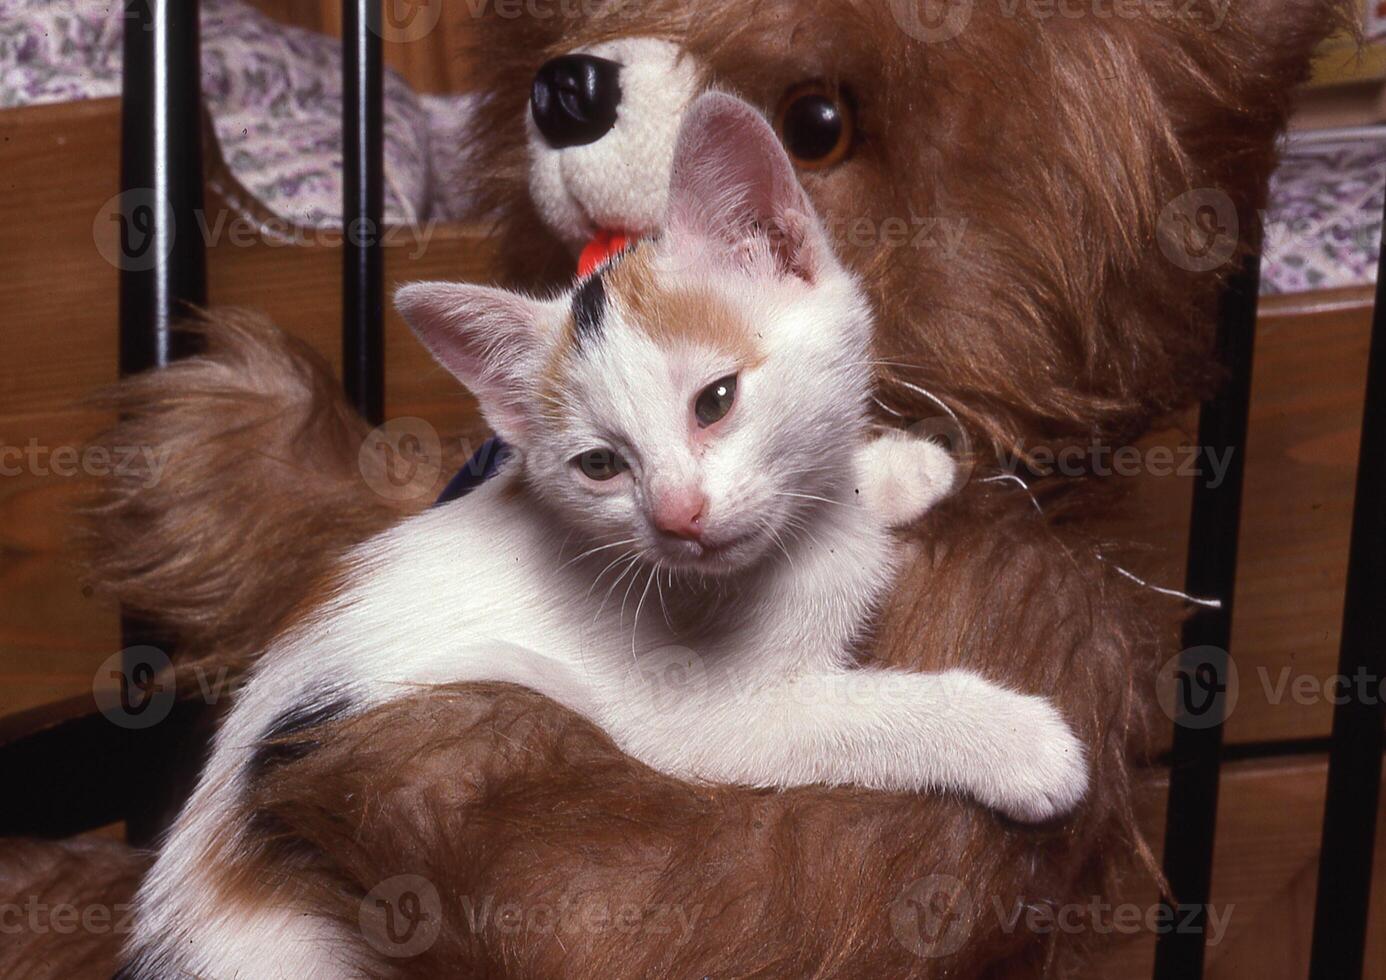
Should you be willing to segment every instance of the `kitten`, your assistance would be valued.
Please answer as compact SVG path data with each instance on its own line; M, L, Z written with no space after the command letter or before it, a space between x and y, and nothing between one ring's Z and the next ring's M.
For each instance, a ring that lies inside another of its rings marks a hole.
M775 135L754 111L731 97L712 95L691 110L679 137L665 231L608 260L561 299L540 301L486 287L435 283L404 287L396 304L437 359L467 385L512 453L497 475L468 496L405 521L356 549L335 595L267 649L218 736L211 761L140 894L131 976L337 975L335 925L298 912L264 885L263 829L244 803L247 788L283 759L281 737L387 701L419 685L464 681L510 681L536 690L599 723L626 752L663 771L688 778L769 787L835 782L896 791L958 791L1021 821L1044 820L1075 806L1088 785L1083 748L1048 700L1010 692L966 671L929 675L854 666L851 652L900 565L902 544L890 531L917 518L951 490L956 468L942 447L895 432L873 436L869 419L871 315L857 280L838 263Z

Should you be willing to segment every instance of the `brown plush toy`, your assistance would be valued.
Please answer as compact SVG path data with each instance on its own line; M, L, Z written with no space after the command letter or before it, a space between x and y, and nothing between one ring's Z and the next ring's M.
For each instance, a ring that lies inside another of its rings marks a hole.
M1035 485L1044 513L1017 487L982 481L1036 448L1128 440L1211 389L1212 308L1229 263L1208 270L1187 236L1197 207L1222 201L1249 248L1291 93L1315 45L1344 15L1335 0L1206 0L1108 5L976 0L929 6L902 0L719 0L713 3L597 3L553 17L506 17L501 3L468 24L486 97L465 172L492 207L507 285L544 288L624 236L656 232L669 161L662 142L693 95L712 86L740 95L773 119L844 259L865 278L880 315L876 350L882 419L958 417L973 464L972 482L917 529L922 555L901 578L870 653L879 662L924 671L964 665L1010 687L1051 696L1090 747L1094 785L1081 809L1053 827L1015 827L964 799L811 788L776 793L683 784L627 759L592 725L526 691L470 687L431 692L296 736L299 745L257 785L256 807L277 836L247 884L344 920L361 942L341 955L372 977L963 977L1055 973L1078 957L1081 937L1008 930L995 909L1108 897L1141 845L1133 823L1131 759L1142 751L1154 664L1172 654L1179 604L1136 587L1099 555L1075 518L1099 515L1101 495ZM154 489L109 485L95 573L109 593L170 623L186 648L224 656L253 652L284 621L335 556L400 513L361 482L357 452L365 430L341 405L322 365L265 325L235 317L210 327L210 353L120 389L118 443L169 445L168 477ZM188 554L192 533L211 548Z

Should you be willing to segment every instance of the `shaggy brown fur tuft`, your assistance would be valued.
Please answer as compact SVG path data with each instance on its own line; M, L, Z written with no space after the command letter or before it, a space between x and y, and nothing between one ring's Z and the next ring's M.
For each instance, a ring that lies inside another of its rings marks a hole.
M1048 829L1011 828L965 800L806 789L777 794L679 784L627 760L594 728L529 693L472 688L422 694L312 734L321 747L275 771L257 803L292 858L277 873L362 938L360 955L377 955L358 925L364 896L393 874L421 874L440 891L442 923L433 944L410 960L379 959L380 976L976 976L1003 968L1021 975L1054 971L1079 955L1079 937L1001 931L995 908L1109 898L1139 842L1131 820L1129 759L1142 752L1154 662L1172 634L1156 615L1180 610L1123 580L1059 511L1093 506L1046 496L1049 519L1039 519L1023 491L972 484L919 529L920 549L879 629L875 660L929 671L962 663L1004 684L1053 696L1093 749L1094 791L1076 815ZM915 44L890 15L895 3L722 0L694 7L658 0L548 18L487 15L468 22L485 91L478 177L495 214L511 285L542 287L568 276L571 262L539 226L526 197L522 119L534 71L545 58L611 35L656 35L680 42L710 66L710 80L772 112L784 90L812 78L850 92L864 139L842 165L803 178L846 258L867 280L883 321L876 346L889 410L913 416L935 414L920 386L959 409L983 457L1071 440L1124 439L1209 388L1210 311L1226 270L1194 274L1169 261L1159 244L1164 206L1191 188L1227 194L1249 248L1291 87L1305 72L1311 45L1342 16L1337 0L1234 0L1216 31L1179 18L1035 18L1025 3L977 2L965 31L942 44ZM109 591L194 640L249 648L265 641L334 556L400 512L360 487L357 453L362 434L319 364L287 341L237 320L207 358L130 384L113 404L129 418L107 440L176 447L169 485L144 498L125 485L107 489L96 577ZM467 910L516 904L524 917L569 899L607 910L673 905L699 917L686 940L646 931L471 928ZM971 901L953 909L968 928L956 953L933 957L912 951L914 903L928 905L940 876L959 879ZM921 218L964 229L955 250L884 242L887 221ZM290 490L284 472L301 473L307 486Z
M100 591L132 611L150 615L187 651L215 649L223 656L256 653L305 599L309 585L322 581L348 547L384 529L408 510L373 492L367 480L387 464L382 457L361 450L369 428L343 400L326 362L305 343L284 333L259 314L221 309L212 322L190 328L205 339L205 353L130 380L96 396L94 403L121 419L94 441L105 447L149 447L164 456L161 475L134 466L101 483L82 516L91 579Z
M132 930L134 893L150 861L114 839L87 837L61 842L20 840L6 840L0 848L0 932L0 976L30 980L66 980L110 977L115 973L120 945Z

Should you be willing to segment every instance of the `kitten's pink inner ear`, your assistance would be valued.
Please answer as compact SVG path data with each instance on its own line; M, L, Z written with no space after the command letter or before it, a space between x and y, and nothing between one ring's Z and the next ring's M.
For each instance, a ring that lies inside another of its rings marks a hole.
M722 93L710 93L699 98L686 114L676 143L666 225L675 235L682 231L703 235L736 248L758 233L769 235L771 247L782 270L812 280L819 258L811 247L821 235L816 215L775 132L756 110L738 99Z
M498 434L514 443L523 444L530 399L529 380L537 363L540 344L541 305L523 296L488 287L442 282L409 284L396 292L395 306L436 360L468 388L479 401L483 415Z

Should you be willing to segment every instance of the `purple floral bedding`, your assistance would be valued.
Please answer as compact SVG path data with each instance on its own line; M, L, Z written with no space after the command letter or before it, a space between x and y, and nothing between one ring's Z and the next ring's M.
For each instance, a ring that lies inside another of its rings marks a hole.
M1375 282L1382 231L1383 204L1386 200L1386 129L1355 133L1351 139L1318 136L1290 140L1271 184L1265 227L1262 293L1287 294Z
M318 33L282 26L239 0L202 0L203 91L227 164L238 181L271 211L296 224L317 227L341 224L341 76L339 43ZM121 88L123 4L120 0L0 0L0 108L115 96ZM464 119L469 112L470 97L431 99L429 107L395 73L387 73L385 85L386 157L386 220L392 224L411 224L439 214L440 207L463 208L446 194L432 194L433 132L437 118Z
M241 184L272 212L289 221L314 228L341 225L340 55L338 42L313 32L281 26L239 0L203 0L203 89L227 165ZM1375 278L1386 177L1386 130L1331 142L1319 138L1292 142L1271 185L1262 292L1280 294L1370 283ZM0 0L0 107L116 96L121 87L122 0ZM472 107L472 96L420 97L393 73L386 74L386 220L393 225L466 218L477 210L455 177L467 167L461 152Z

